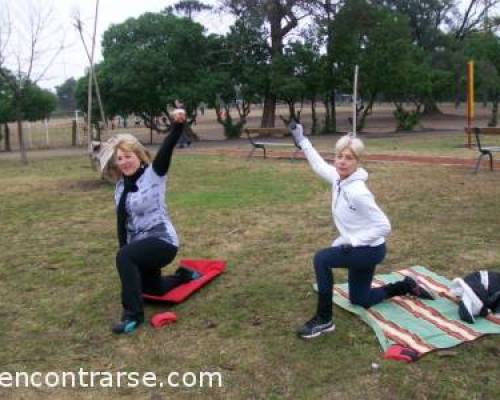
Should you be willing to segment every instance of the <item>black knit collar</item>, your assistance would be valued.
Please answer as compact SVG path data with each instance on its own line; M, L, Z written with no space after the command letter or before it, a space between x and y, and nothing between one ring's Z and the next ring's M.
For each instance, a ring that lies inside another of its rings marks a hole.
M123 176L124 187L129 191L133 192L137 191L136 181L142 176L146 169L148 165L142 164L140 166L134 174L129 176Z

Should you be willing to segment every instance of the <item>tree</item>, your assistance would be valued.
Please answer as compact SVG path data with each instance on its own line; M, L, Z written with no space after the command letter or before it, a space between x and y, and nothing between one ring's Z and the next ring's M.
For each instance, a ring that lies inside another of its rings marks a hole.
M230 138L240 137L252 104L258 100L258 96L265 84L267 67L268 49L259 28L240 19L230 28L230 32L223 38L209 37L208 57L207 62L208 67L202 86L206 94L207 103L216 108L217 122L223 126L225 137ZM233 111L236 111L237 117L234 116Z
M171 117L169 111L174 108L176 99L182 100L188 114L188 122L190 126L196 119L197 106L203 96L200 84L206 71L206 38L203 34L203 26L187 19L165 14L146 13L137 18L131 18L120 24L114 25L105 32L102 43L104 59L100 66L101 70L97 72L103 94L106 99L106 108L111 115L135 113L142 116L147 126L159 133L169 130ZM85 110L86 106L79 102L79 106Z
M61 85L56 87L56 91L58 99L58 105L61 110L66 111L74 111L76 108L76 104L75 93L77 82L73 77L68 79Z
M12 151L10 141L10 131L8 123L15 120L14 114L13 103L14 105L13 97L13 93L10 85L5 82L5 78L0 78L0 125L3 125L4 129L3 136L4 143L4 147L5 151ZM10 73L10 71L4 71L1 76L11 77L8 79L15 79Z
M188 19L192 20L193 14L212 9L213 7L203 3L197 0L181 0L173 6L166 7L162 13L169 14L176 12L185 15Z
M289 114L288 118L281 116L282 120L287 124L293 119L299 121L304 102L308 99L311 103L312 119L312 125L311 130L313 134L318 132L316 109L316 101L322 87L322 76L319 47L310 40L305 44L298 41L292 42L285 48L284 55L278 60L277 67L278 73L276 79L277 94L279 99L283 100L288 104L289 110ZM300 107L297 111L296 104L300 102Z
M394 13L383 8L371 6L366 0L349 0L337 15L336 26L336 41L333 47L336 57L341 81L347 83L345 89L349 90L352 86L352 74L355 64L359 64L359 93L364 102L362 110L358 115L357 127L362 130L364 126L367 116L371 114L375 100L384 94L387 99L396 102L401 114L404 100L412 101L418 109L416 116L420 115L421 107L418 96L428 94L422 89L430 90L428 83L430 71L424 74L419 70L427 68L421 57L417 59L416 53L417 47L413 45L407 19L404 15ZM416 79L422 79L423 74L426 78L421 85L412 85ZM394 78L402 76L402 70L409 74L402 80ZM418 69L418 78L412 74ZM414 64L422 64L419 68Z
M277 73L274 62L282 56L285 42L285 38L292 30L298 26L299 19L303 17L298 14L307 6L308 2L304 0L223 0L222 2L229 11L236 16L237 19L246 20L251 20L255 24L259 24L264 27L267 32L266 39L267 37L270 53L268 80L264 92L264 106L261 125L264 127L274 127L274 123L276 114L276 102L277 98L274 78Z
M22 104L22 120L35 121L49 118L51 113L57 108L57 96L48 90L40 88L40 87L30 82L28 82L26 86Z
M475 80L478 93L483 93L486 99L492 101L492 111L489 123L489 126L497 126L498 122L498 106L500 99L500 38L491 32L479 32L471 35L465 42L465 54L470 58L474 59L475 63Z
M0 124L4 124L5 136L5 151L11 151L10 140L10 132L7 123L17 121L19 117L22 120L35 121L48 118L55 109L57 104L57 97L49 91L41 88L29 81L24 83L23 91L23 95L21 99L17 99L15 91L16 81L15 75L4 69L0 74Z
M424 62L429 65L431 71L432 89L423 100L425 113L432 113L439 112L436 102L443 93L452 91L453 87L458 88L463 75L456 68L456 61L460 62L460 54L464 51L461 43L467 36L481 28L483 24L496 24L494 15L489 21L488 16L500 2L499 0L469 0L466 4L465 11L461 12L458 6L459 2L455 0L373 0L374 4L400 14L407 16L413 41L423 50L425 55Z
M43 9L41 4L21 2L17 3L17 9L21 11L21 17L14 25L10 19L9 8L5 6L0 9L0 51L0 77L12 92L13 110L18 132L21 158L23 165L28 163L22 126L23 117L27 115L25 107L29 107L32 102L32 96L48 101L48 96L43 95L35 88L64 46L50 46L47 51L44 44L50 39L47 35L49 27L53 28L50 9ZM9 69L16 73L8 73Z
M338 12L344 4L344 0L313 0L311 2L313 9L313 14L317 29L317 33L321 43L325 44L326 54L321 58L322 80L322 96L325 107L325 119L323 129L323 133L336 133L336 91L340 83L338 78L337 69L336 54L334 50L334 45L336 41L336 19Z

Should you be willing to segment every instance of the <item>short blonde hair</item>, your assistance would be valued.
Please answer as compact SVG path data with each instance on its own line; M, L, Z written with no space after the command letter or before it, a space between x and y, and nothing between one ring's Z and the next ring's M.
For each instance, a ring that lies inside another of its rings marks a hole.
M360 139L354 137L348 134L348 135L343 136L336 142L335 149L335 154L339 154L346 149L351 150L356 159L359 161L364 152L365 147L363 143Z
M150 165L152 158L150 153L142 144L136 137L130 134L120 134L116 136L116 141L113 146L112 165L113 173L117 179L121 176L121 174L118 169L116 160L117 156L117 151L120 150L127 152L132 152L138 157L142 164Z

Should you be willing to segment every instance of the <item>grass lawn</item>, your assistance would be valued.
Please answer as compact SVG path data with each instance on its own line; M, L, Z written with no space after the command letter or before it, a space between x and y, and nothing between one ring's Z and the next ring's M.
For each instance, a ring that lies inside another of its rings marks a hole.
M473 147L470 149L464 147L465 140L463 132L458 132L435 133L406 133L390 134L383 137L367 134L361 134L360 137L365 141L367 154L385 154L398 155L452 157L467 159L476 159L479 154L475 146L475 140L472 136L472 141ZM339 136L313 136L312 140L321 151L326 151L333 152L336 140ZM492 146L500 146L500 135L494 136L490 135L483 138L484 144Z
M0 389L0 397L17 399L68 398L192 399L196 397L234 399L404 399L494 399L500 392L499 337L487 337L455 349L450 357L432 353L413 364L383 361L375 335L363 322L335 307L337 331L308 343L295 338L294 328L311 317L315 307L311 258L317 249L329 246L334 236L330 207L330 188L311 173L305 162L272 161L185 155L175 157L170 174L168 205L182 244L178 258L220 258L228 261L228 272L175 309L179 322L156 331L147 325L131 336L117 337L110 334L110 325L120 314L119 283L114 264L116 242L113 188L97 180L85 157L34 161L26 168L13 161L1 161L0 192L0 371L129 371L154 371L159 378L173 372L219 371L223 377L223 388L196 388L48 389ZM477 176L462 168L369 163L370 186L392 223L393 232L388 241L388 256L377 270L384 273L419 263L449 278L483 267L500 266L500 212L500 172L481 171ZM152 305L146 307L147 318L166 308ZM338 283L347 279L344 271L334 274ZM378 371L371 370L372 361L380 364Z

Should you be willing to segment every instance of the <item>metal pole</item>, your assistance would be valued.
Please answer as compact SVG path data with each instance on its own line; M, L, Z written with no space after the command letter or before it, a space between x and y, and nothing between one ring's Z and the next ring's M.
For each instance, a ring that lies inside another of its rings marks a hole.
M356 138L357 112L357 96L358 74L359 68L357 64L355 67L354 76L353 95L352 116L352 136Z
M472 60L467 63L467 128L466 147L470 148L472 145L471 140L471 136L472 128L474 117L474 63Z
M49 131L48 122L47 118L44 119L44 123L46 134L46 143L47 147L48 147L50 143L49 142Z
M76 130L76 139L78 144L80 145L82 144L81 139L79 127L78 122L78 114L79 110L75 110L75 114Z

